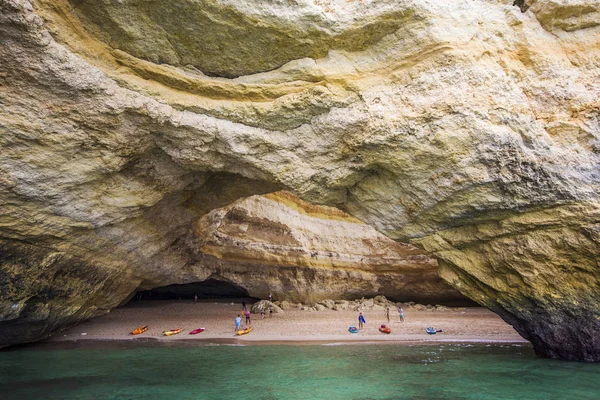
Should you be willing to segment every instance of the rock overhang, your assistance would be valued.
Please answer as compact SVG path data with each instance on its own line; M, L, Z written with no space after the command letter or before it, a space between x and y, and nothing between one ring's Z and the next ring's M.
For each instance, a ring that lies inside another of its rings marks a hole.
M213 78L176 66L158 65L115 49L86 30L65 1L36 1L36 13L47 19L42 23L25 3L6 0L2 3L25 29L19 31L5 24L2 29L22 64L34 65L24 75L10 59L3 64L11 79L31 85L25 97L17 84L12 87L22 100L3 92L11 114L17 115L15 104L34 110L39 99L51 99L48 109L61 110L43 118L45 126L40 132L57 131L64 145L67 132L76 126L85 138L91 131L102 148L102 173L84 173L82 179L69 178L81 188L71 201L85 207L83 212L56 204L40 213L38 203L51 200L45 189L66 184L54 178L56 166L7 157L8 180L17 198L26 196L31 213L53 224L35 223L36 230L47 233L51 226L64 238L64 226L101 228L126 211L151 209L163 199L178 198L181 189L153 183L145 187L155 193L142 199L144 190L121 172L117 159L132 159L142 152L162 151L179 172L167 174L172 182L189 173L198 188L216 172L232 172L257 181L288 187L306 199L337 205L395 239L413 239L442 258L443 276L466 294L498 312L548 356L591 360L597 357L598 342L586 335L577 338L576 331L594 328L598 294L593 284L581 287L571 283L556 287L553 275L569 283L569 270L585 271L576 279L595 283L598 275L593 261L597 252L598 169L598 34L594 2L580 2L586 13L568 13L558 1L532 1L524 14L509 1L458 2L448 5L413 0L397 5L414 9L414 19L359 51L330 48L324 58L294 60L276 70L232 79ZM575 329L561 332L543 322L547 313L563 316ZM187 221L189 210L164 200L171 221ZM63 145L60 155L92 166L92 158ZM172 230L154 228L136 233L166 241ZM37 130L10 120L8 125L23 138ZM584 352L560 351L560 340L573 340ZM13 173L23 164L33 173L26 180ZM581 314L574 313L571 304L586 304ZM46 26L66 49L47 36ZM517 255L533 261L525 268ZM561 255L547 261L540 257L547 254ZM37 137L49 149L47 136ZM108 130L119 140L106 140ZM76 93L77 103L64 100ZM566 300L551 302L552 294ZM86 186L87 179L101 184ZM142 144L127 147L128 140ZM115 243L116 233L105 243Z
M290 61L306 57L316 59L325 57L329 50L361 51L414 18L408 6L405 11L397 7L391 7L385 2L375 2L370 13L357 16L357 2L335 1L325 3L302 1L291 4L275 1L262 2L256 1L245 2L205 0L179 0L168 2L154 2L130 0L116 2L70 1L70 6L85 27L113 48L123 50L132 55L152 62L184 67L189 66L206 75L230 78L273 70Z

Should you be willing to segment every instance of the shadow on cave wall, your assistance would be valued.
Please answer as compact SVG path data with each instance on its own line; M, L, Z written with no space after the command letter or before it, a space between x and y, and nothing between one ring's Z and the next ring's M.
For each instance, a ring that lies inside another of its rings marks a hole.
M175 284L137 292L129 302L144 300L176 300L193 299L197 295L199 299L214 299L251 298L247 290L239 286L232 283L215 279L209 279L205 281L186 284Z

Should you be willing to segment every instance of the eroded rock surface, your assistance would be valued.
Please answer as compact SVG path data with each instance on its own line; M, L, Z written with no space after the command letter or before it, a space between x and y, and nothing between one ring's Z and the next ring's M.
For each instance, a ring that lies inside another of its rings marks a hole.
M180 0L145 11L141 1L0 0L0 207L2 333L31 328L26 339L11 335L7 343L36 339L61 326L115 306L140 284L164 281L189 263L191 226L203 215L241 197L286 188L310 202L337 206L393 239L409 241L438 256L441 276L461 292L498 313L534 344L538 353L556 358L600 361L599 207L600 107L600 19L597 1L513 0L399 1L302 0L294 4L272 0L238 2ZM207 26L194 25L194 19L210 22L211 33L197 39Z
M462 296L440 279L437 273L437 261L414 246L393 241L377 232L372 228L336 209L308 204L286 192L279 192L263 196L254 196L238 201L227 207L211 211L196 222L194 230L198 235L202 244L199 250L223 261L233 261L252 265L250 274L229 274L227 280L247 289L250 295L259 298L266 298L271 291L276 299L296 302L311 303L331 298L350 299L373 296L379 293L395 300L410 300L451 303L465 300Z

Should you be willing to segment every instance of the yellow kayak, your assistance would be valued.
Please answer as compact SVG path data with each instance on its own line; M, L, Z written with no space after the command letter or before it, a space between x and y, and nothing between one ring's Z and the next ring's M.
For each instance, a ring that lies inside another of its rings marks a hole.
M248 328L241 330L237 331L237 335L243 335L248 333L252 331L252 327L248 327Z
M176 328L171 330L165 331L163 333L165 336L169 336L177 334L181 332L182 332L183 328Z

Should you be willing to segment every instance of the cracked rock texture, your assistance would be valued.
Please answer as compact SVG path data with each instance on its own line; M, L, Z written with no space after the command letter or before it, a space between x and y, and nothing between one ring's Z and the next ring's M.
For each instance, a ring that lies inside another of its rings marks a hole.
M226 207L214 210L204 216L195 223L194 231L202 243L199 249L203 253L216 257L223 263L227 261L256 265L247 269L251 273L226 275L227 280L247 289L252 296L266 298L271 291L276 299L307 303L314 303L328 298L353 299L381 294L397 301L412 299L423 302L436 303L443 302L448 303L465 302L464 296L440 279L437 273L437 261L414 246L393 241L361 222L334 208L311 205L286 192L277 192L262 196L253 196L236 202Z
M308 202L338 207L392 239L411 243L437 256L440 276L463 294L501 315L544 356L585 361L600 361L600 218L599 195L600 169L600 3L594 0L457 0L450 2L422 0L314 0L282 1L178 0L169 2L132 0L0 0L0 335L3 345L40 339L65 326L116 306L138 288L177 280L177 274L199 264L198 247L233 254L226 235L216 242L212 233L205 243L197 233L201 217L242 197L287 189ZM208 254L206 262L230 262Z

